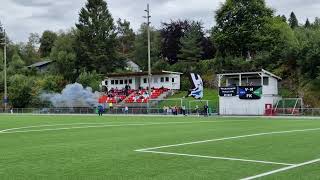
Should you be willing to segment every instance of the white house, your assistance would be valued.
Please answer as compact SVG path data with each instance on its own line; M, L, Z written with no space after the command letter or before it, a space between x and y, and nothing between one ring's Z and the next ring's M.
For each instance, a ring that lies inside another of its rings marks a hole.
M226 72L218 74L219 92L219 111L220 115L264 115L266 112L266 110L273 108L280 98L278 94L278 83L281 79L281 78L263 69L256 71L238 71Z
M121 89L125 88L126 85L128 85L133 89L137 90L139 87L143 88L147 88L148 86L148 73L146 72L131 72L129 73L111 74L107 76L105 80L101 82L103 87L107 87L109 90L113 88L116 89ZM180 77L183 73L167 71L163 71L161 72L156 72L152 73L151 84L151 88L161 88L161 87L173 90L180 90Z
M130 60L127 62L126 70L134 72L141 72L141 69L139 65L134 62Z

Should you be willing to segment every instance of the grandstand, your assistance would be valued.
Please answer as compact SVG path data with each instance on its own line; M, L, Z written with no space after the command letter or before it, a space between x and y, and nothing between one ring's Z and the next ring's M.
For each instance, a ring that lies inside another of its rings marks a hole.
M101 84L103 90L103 94L99 99L99 104L111 103L116 104L119 106L129 106L133 107L138 104L141 106L145 105L145 107L150 100L160 100L165 98L169 96L174 91L180 91L180 76L183 74L178 72L163 71L153 73L151 80L151 94L148 94L148 74L145 72L138 72L115 74L110 74Z

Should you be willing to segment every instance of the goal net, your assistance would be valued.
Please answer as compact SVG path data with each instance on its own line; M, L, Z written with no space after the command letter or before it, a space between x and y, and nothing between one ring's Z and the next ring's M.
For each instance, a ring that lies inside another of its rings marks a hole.
M274 109L277 115L298 115L296 116L302 115L303 111L303 102L302 98L282 98L284 99L280 99L276 104L275 109Z

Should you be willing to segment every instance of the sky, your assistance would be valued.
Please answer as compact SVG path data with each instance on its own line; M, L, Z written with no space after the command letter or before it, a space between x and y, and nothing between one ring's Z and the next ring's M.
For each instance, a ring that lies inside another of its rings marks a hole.
M0 0L0 20L6 29L10 39L16 42L26 42L30 33L37 33L42 34L43 31L48 30L56 31L69 29L74 26L78 19L78 14L80 10L85 4L87 0ZM143 17L145 14L146 4L150 2L152 26L161 27L161 22L167 22L171 20L182 19L186 19L202 21L206 30L215 25L214 16L215 12L225 0L107 0L109 10L116 21L119 18L129 20L134 30L138 29L141 23L145 21ZM277 14L289 16L290 12L294 11L298 18L300 23L304 23L308 17L312 22L315 17L320 16L320 0L266 0L268 6L275 10Z

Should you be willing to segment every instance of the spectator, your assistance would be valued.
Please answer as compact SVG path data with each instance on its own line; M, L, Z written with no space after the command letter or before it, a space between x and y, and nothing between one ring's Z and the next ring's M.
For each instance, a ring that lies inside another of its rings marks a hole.
M198 116L200 116L199 111L199 106L197 105L196 104L195 111Z
M129 109L128 106L125 106L124 112L126 113L124 114L128 114Z
M109 104L109 109L112 110L113 110L113 103L111 101Z
M207 104L205 104L204 107L204 116L207 117L208 115L208 109L209 109Z
M182 107L182 113L185 117L186 115L186 106L184 104Z

